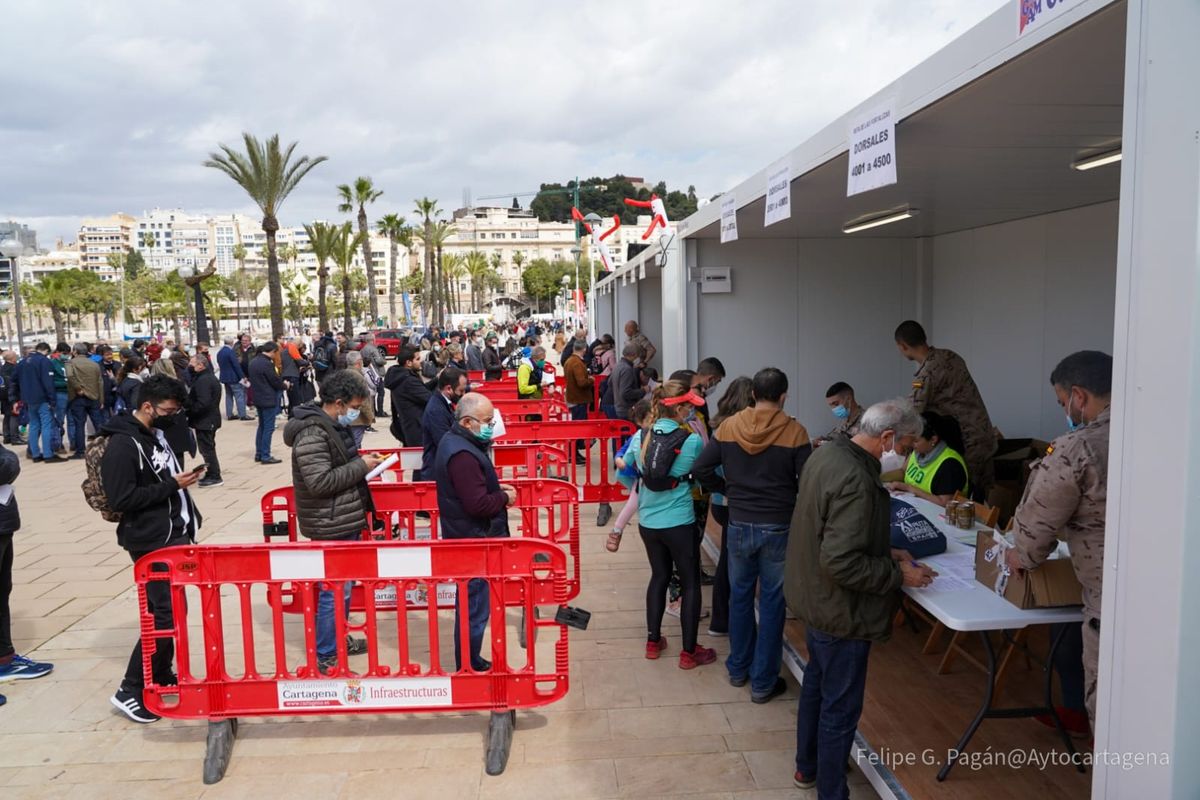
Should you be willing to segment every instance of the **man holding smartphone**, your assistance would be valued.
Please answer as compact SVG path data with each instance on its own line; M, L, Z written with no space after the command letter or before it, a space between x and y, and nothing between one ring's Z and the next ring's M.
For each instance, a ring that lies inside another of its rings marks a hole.
M138 389L135 410L120 413L102 427L99 435L109 437L101 464L101 479L109 508L123 515L117 527L118 543L126 549L133 561L162 548L193 543L202 518L187 489L198 481L202 472L183 472L163 434L187 402L187 390L181 382L159 374L146 379ZM142 663L142 643L139 638L132 651L125 676L111 700L112 706L136 723L152 723L161 718L142 705L145 685ZM153 580L146 586L147 606L158 630L174 627L169 583ZM152 677L158 686L176 685L178 681L172 668L174 645L172 639L159 639L153 644Z

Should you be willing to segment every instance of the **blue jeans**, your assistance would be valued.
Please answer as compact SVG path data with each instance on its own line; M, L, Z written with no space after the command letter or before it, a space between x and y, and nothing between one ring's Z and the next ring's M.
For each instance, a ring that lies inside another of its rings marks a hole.
M782 639L785 617L785 602L782 590L789 525L777 523L744 523L730 519L727 529L728 544L727 549L730 590L729 615L730 653L726 663L729 675L734 678L744 678L749 674L752 693L764 696L771 691L779 676L782 658ZM759 587L758 607L759 615L757 626L755 619L755 584Z
M336 622L334 617L336 609L334 595L334 584L322 583L318 592L316 622L316 650L318 658L336 656L337 633ZM345 618L349 618L350 600L353 581L346 580L344 584L344 596Z
M69 403L67 391L57 391L53 413L54 431L52 439L52 447L56 453L63 443L63 425L66 420L68 427L68 441L74 441L74 419L68 416Z
M278 406L257 406L258 417L256 439L256 458L261 461L271 458L271 444L277 416L280 410Z
M53 446L54 420L50 402L46 401L28 408L28 443L30 455L35 458L49 458L55 456L55 450Z
M479 670L484 668L481 652L483 635L490 617L490 589L487 581L480 578L473 578L468 581L467 602L470 654L472 668ZM460 642L460 610L462 605L461 600L456 603L454 627L454 648L456 669L462 669Z
M227 419L234 419L233 411L234 401L236 398L237 414L238 419L247 417L246 398L246 387L239 383L225 384L225 415Z
M796 769L807 777L815 776L818 796L822 800L844 800L849 797L845 767L850 754L863 706L870 642L865 640L840 639L809 627L806 636L809 659L806 666L798 705Z
M82 456L85 452L86 436L86 423L90 417L97 434L104 423L104 417L98 401L85 397L77 397L70 403L70 418L72 422L70 440L75 453Z

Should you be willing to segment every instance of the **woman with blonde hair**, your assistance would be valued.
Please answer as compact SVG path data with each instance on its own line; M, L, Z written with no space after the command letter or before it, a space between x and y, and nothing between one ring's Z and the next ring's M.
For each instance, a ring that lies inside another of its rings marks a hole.
M661 634L668 585L673 571L678 571L681 585L681 607L680 620L682 639L679 668L688 669L715 662L715 651L697 644L701 600L699 542L695 535L695 513L692 499L690 471L702 448L702 439L683 424L691 407L703 407L706 401L683 382L669 380L655 389L652 398L653 405L647 428L635 433L626 453L626 459L640 474L638 494L639 530L652 571L646 595L648 633L645 658L657 659L666 648L666 640Z

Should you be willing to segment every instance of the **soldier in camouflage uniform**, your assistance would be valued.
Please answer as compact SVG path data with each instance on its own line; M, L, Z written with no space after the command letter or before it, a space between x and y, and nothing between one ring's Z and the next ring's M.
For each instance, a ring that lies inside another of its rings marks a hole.
M1051 384L1061 406L1065 409L1070 431L1054 440L1044 457L1034 464L1024 495L1014 515L1012 527L1016 546L1008 552L1009 568L1032 570L1041 565L1056 547L1060 533L1068 544L1074 571L1082 586L1083 628L1084 701L1093 727L1095 718L1105 527L1112 357L1096 351L1080 351L1065 358L1051 374Z
M831 386L826 392L826 401L833 414L840 421L828 433L813 441L814 448L839 436L850 438L858 434L864 410L856 401L853 388L847 383L840 381Z
M977 498L984 499L994 482L993 457L997 448L996 436L987 410L977 387L963 359L953 351L930 347L925 332L919 323L910 320L903 323L896 329L895 340L900 353L909 360L918 362L920 367L913 377L911 399L918 413L929 411L955 418L962 432L965 449L963 455L968 467L970 483Z

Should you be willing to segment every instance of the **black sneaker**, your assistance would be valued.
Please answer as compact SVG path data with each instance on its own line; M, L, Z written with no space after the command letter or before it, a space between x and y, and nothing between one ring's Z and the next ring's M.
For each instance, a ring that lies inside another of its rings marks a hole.
M602 503L599 507L597 517L597 526L601 528L606 525L611 518L612 514L611 504L607 503Z
M57 455L43 459L43 463L54 464L68 463L69 459L63 457L58 455Z
M357 655L367 653L367 643L365 639L355 637L348 635L346 637L346 647L348 655Z
M336 653L329 656L319 657L317 662L320 673L324 675L330 675L337 669L338 661Z
M219 478L206 478L202 479L198 482L198 486L205 488L223 485L223 479Z
M281 459L276 458L272 456L261 460L260 463L266 465L270 465L282 463Z
M738 688L744 687L748 681L748 677L744 676L740 677L729 676L729 682L731 686Z
M161 717L146 709L138 695L120 688L110 699L112 705L131 720L141 724L148 724L158 721Z
M764 704L785 693L787 689L787 683L782 677L778 677L774 685L766 694L760 695L752 693L751 698L752 702L758 704Z

